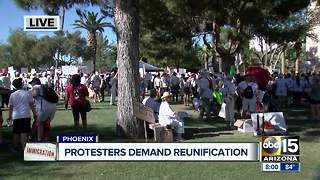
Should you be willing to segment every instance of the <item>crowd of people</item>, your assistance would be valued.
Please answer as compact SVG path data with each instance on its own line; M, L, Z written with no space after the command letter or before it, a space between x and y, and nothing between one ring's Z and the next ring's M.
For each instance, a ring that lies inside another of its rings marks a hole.
M0 110L0 129L5 123L2 113L2 108L8 108L9 115L6 120L7 126L13 126L13 139L14 151L23 150L28 139L32 138L36 141L47 141L49 137L48 132L50 127L50 123L53 119L55 115L57 102L63 99L65 103L65 109L71 108L74 121L74 126L77 130L81 127L85 129L87 126L87 114L91 109L89 98L94 102L101 102L105 100L105 95L110 95L110 105L116 105L117 87L117 70L115 69L110 73L102 74L98 73L90 74L79 74L69 75L53 74L45 72L37 74L25 74L15 73L14 78L7 73L0 74L0 99L1 103ZM0 131L0 145L2 142L2 137ZM81 116L82 126L79 122Z
M141 102L153 110L157 122L163 125L171 125L175 130L175 139L181 142L184 131L184 116L174 111L170 104L182 103L199 112L199 118L209 120L219 115L225 119L227 127L232 128L236 118L248 118L250 114L261 111L268 112L274 112L279 111L294 104L309 103L311 111L311 119L315 122L320 123L320 74L312 73L291 75L287 74L275 73L270 76L269 82L263 85L256 81L254 77L249 75L241 76L237 74L233 76L222 73L212 73L201 69L198 73L187 73L181 74L165 71L152 74L148 72L140 80L140 88ZM45 134L45 127L53 120L56 110L56 102L45 97L52 88L59 98L64 100L66 110L71 106L75 129L87 128L87 113L91 110L90 103L87 98L91 98L93 103L105 101L105 95L110 96L110 105L116 105L118 82L118 72L115 68L111 73L100 73L67 75L51 74L46 72L38 74L16 74L14 78L4 72L0 77L1 107L9 109L8 125L13 124L13 143L16 148L23 148L29 137L31 129L31 121L33 117L36 131L36 141L48 140ZM0 125L2 126L3 120L1 108ZM83 124L80 127L80 116ZM223 108L223 116L220 115Z
M153 78L147 80L143 79L141 83L146 85L146 87L150 92L150 96L144 98L142 103L150 108L154 111L156 118L160 124L174 126L179 132L183 132L183 118L179 117L178 113L175 113L167 102L175 103L180 102L187 106L191 103L194 110L199 111L199 118L208 120L219 115L223 107L223 117L228 128L233 128L234 123L237 118L245 119L250 117L250 113L263 112L273 112L282 111L284 107L289 107L294 104L302 104L306 106L310 105L311 111L310 119L316 123L320 123L320 75L315 73L299 74L292 75L288 74L274 73L270 75L268 83L264 84L258 83L253 76L248 75L242 76L238 74L232 76L221 73L211 73L204 70L195 73L190 73L178 75L175 71L171 75L166 72L157 73ZM177 137L181 137L178 132Z

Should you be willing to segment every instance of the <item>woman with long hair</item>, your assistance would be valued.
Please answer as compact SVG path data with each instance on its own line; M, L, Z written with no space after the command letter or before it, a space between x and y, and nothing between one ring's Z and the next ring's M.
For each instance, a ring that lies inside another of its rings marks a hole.
M67 86L66 91L65 108L68 109L68 105L69 103L71 107L74 120L74 125L76 129L79 129L79 121L81 115L82 123L82 127L86 129L87 123L87 112L85 108L86 104L86 97L90 96L86 86L80 83L81 79L80 75L76 74L72 76L71 80L71 84Z

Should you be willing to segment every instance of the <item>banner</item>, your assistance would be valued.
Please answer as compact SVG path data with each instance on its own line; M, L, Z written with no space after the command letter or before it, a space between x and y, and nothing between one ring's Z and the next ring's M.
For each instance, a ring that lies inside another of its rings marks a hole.
M58 160L61 161L259 161L259 143L59 143L58 148Z
M270 129L265 128L265 131L280 132L285 132L287 131L287 127L285 122L284 117L282 112L271 112L267 113L255 113L251 114L252 124L254 129L256 129L257 125L257 120L259 115L259 127L262 128L262 121L264 118L265 124L266 127L266 122L271 125Z
M28 73L28 68L24 67L21 68L21 73L23 74L24 73Z
M24 152L24 160L27 161L55 161L56 159L56 145L51 143L27 143Z
M78 74L78 67L76 66L62 66L62 74L65 75L71 75Z

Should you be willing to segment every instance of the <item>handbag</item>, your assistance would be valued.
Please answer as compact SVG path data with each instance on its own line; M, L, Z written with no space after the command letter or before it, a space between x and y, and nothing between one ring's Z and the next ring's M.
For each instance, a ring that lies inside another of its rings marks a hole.
M226 103L222 103L220 112L219 112L218 116L222 118L226 118Z
M90 102L88 99L85 99L83 103L83 110L86 112L90 112L92 109Z

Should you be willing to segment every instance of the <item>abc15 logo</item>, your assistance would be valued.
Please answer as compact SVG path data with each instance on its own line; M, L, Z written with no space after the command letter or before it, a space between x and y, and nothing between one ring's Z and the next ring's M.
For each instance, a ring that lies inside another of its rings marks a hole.
M262 139L262 156L272 156L291 155L299 155L299 136L263 136Z

